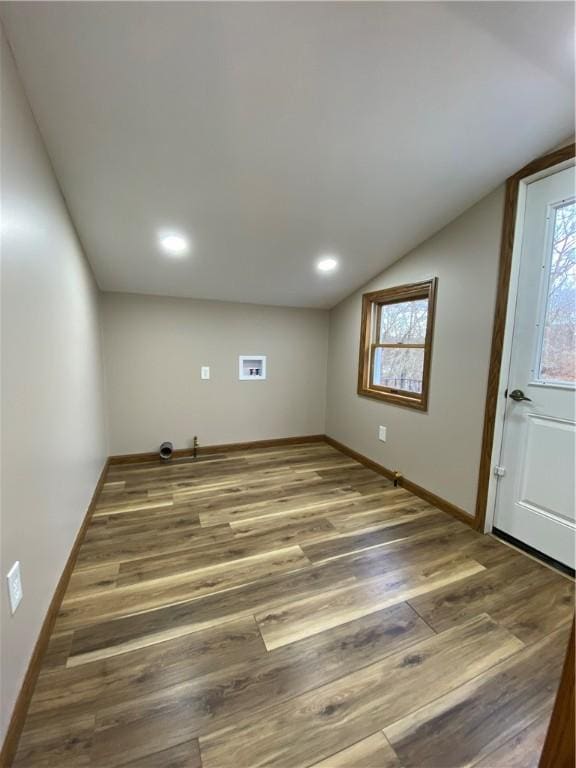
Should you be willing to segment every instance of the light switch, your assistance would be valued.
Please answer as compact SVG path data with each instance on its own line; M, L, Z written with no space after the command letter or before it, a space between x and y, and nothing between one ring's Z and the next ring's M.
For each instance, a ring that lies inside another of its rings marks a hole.
M204 380L209 380L210 378L210 367L208 366L202 366L201 369L201 379Z

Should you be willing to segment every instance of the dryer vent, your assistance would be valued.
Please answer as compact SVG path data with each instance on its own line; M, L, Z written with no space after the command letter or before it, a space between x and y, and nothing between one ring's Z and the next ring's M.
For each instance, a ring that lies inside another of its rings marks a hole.
M172 442L162 442L159 452L159 455L162 460L168 460L172 458L173 452L173 446Z

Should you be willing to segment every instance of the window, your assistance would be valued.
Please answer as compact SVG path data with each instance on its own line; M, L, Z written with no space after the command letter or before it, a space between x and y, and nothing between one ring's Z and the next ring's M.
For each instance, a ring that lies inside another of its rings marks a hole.
M549 384L574 384L576 380L576 357L574 353L576 342L576 202L571 201L553 209L553 223L551 247L544 267L546 276L546 290L543 321L540 328L541 333L538 365L536 378L539 382Z
M368 293L363 295L358 388L358 394L423 410L427 409L430 366L437 278L424 282Z

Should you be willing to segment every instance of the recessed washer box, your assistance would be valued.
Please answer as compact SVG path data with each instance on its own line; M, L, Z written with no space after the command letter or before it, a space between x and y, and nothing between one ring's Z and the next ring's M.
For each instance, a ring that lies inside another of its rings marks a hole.
M241 355L239 358L239 380L266 380L266 356L262 355Z

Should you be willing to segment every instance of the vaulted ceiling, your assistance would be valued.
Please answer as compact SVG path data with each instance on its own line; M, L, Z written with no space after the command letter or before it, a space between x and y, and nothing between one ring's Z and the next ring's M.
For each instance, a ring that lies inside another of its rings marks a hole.
M353 2L347 3L21 2L2 5L2 17L27 93L80 237L101 289L296 306L329 307L458 215L528 161L569 137L574 132L574 10L571 2ZM194 242L188 257L170 260L157 248L159 231L181 231ZM315 272L315 258L327 251L339 255L339 269L328 275Z

